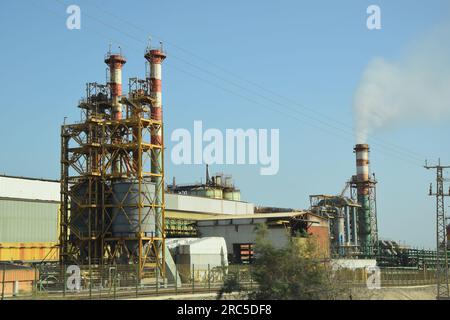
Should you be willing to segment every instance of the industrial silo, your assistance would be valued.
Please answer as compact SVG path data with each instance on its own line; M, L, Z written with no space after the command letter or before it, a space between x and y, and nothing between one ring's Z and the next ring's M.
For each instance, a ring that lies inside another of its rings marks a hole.
M240 201L240 191L235 189L225 189L223 192L223 198L226 200L236 201Z
M136 181L119 181L114 183L112 187L113 193L111 198L112 208L112 219L111 230L113 238L123 238L130 253L135 254L138 247L138 240L125 240L128 238L135 238L139 232L145 237L152 237L156 236L156 228L155 211L152 205L155 195L155 184L149 181L143 181L141 184L141 189L139 192L139 183Z
M221 188L209 187L202 186L192 190L192 194L197 196L210 198L215 199L222 199L223 197L222 189Z
M81 261L86 261L89 249L89 241L94 238L100 233L102 228L101 223L101 215L99 209L91 206L92 203L96 203L101 192L101 184L97 182L84 181L71 186L70 218L69 222L70 228L69 240L79 248L79 253ZM92 258L99 258L100 252L99 247L97 243L97 248L93 247L90 248Z
M70 221L71 239L86 237L88 236L89 225L88 222L88 214L87 209L82 207L88 203L88 182L84 182L74 185L71 189L72 198L71 196L70 214Z

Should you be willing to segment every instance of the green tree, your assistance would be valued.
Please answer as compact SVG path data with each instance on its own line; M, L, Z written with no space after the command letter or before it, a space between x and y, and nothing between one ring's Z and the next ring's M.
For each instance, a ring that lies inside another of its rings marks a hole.
M228 294L238 292L239 295L241 292L241 287L239 282L235 273L229 273L224 276L224 282L222 286L217 295L217 299L220 300L223 298L224 294Z
M267 300L265 299L284 300L290 299L297 300L328 300L339 299L344 297L348 298L349 294L345 288L339 285L339 281L333 277L334 273L325 261L319 257L316 242L311 238L293 238L286 247L279 249L275 248L267 238L268 229L266 225L262 224L257 227L256 233L257 235L255 245L255 258L252 267L252 276L257 284L256 289L248 295L250 299Z

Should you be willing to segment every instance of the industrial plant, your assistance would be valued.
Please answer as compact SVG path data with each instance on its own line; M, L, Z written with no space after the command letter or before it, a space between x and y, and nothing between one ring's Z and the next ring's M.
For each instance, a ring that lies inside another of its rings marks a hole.
M310 195L310 208L272 208L270 203L259 206L242 198L237 179L225 173L211 174L207 165L203 182L178 185L175 177L169 185L164 166L164 115L162 75L166 54L162 46L158 48L148 47L144 56L147 68L143 79L131 78L123 83L122 71L128 59L120 52L108 52L103 60L109 70L106 83L87 83L84 99L77 103L82 115L78 122L61 125L61 176L59 180L51 180L0 175L0 261L4 267L3 296L44 289L49 292L66 293L67 266L79 266L84 276L84 289L115 287L117 283L110 278L119 278L124 287L130 288L129 280L137 287L148 285L176 290L185 283L195 286L196 281L211 280L211 274L220 270L234 266L251 266L254 257L255 227L264 223L268 229L268 240L277 248L281 248L294 239L310 238L316 240L323 261L338 261L352 269L370 266L433 269L439 264L434 251L417 250L380 239L377 220L376 176L370 169L370 145L360 143L354 147L355 173L349 172L342 191L332 195ZM14 274L15 280L7 281Z

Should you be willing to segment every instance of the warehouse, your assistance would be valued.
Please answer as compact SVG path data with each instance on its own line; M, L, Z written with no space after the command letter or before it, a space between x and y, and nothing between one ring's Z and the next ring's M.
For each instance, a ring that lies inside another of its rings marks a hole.
M253 247L256 237L256 228L258 224L266 224L268 227L267 239L272 243L275 248L282 248L289 242L292 236L309 234L315 238L323 256L328 256L329 252L329 231L328 220L319 216L314 215L308 212L290 212L288 213L272 213L254 214L250 216L245 215L231 216L219 216L202 220L197 223L200 236L205 237L215 236L224 238L226 242L230 261L237 263L245 263L251 261L253 253Z
M60 199L60 182L54 180L7 176L0 176L0 261L38 262L44 260L58 260L59 215ZM166 231L169 237L192 237L197 235L194 225L195 221L219 215L249 215L254 213L254 204L241 201L203 197L190 194L176 194L166 193Z
M58 239L59 184L57 181L7 176L0 176L0 261L25 261L56 260L58 257L58 251L56 246Z
M269 226L269 237L275 246L280 247L287 243L289 237L288 229L290 221L301 221L308 232L317 236L321 248L328 248L329 242L328 220L307 212L273 213L254 213L255 209L254 203L216 198L196 196L191 194L182 194L166 193L166 231L169 237L222 237L226 240L230 261L245 262L246 257L240 254L238 247L253 244L255 236L254 231L255 225L266 222ZM34 262L54 260L58 260L58 227L60 183L54 180L39 179L5 176L0 176L0 261L13 261Z

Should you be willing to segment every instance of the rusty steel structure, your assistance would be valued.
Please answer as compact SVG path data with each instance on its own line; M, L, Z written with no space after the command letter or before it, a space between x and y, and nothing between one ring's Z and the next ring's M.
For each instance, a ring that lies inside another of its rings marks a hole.
M164 149L161 92L161 64L165 57L163 50L148 48L144 57L150 61L151 76L144 79L130 77L128 95L122 95L122 68L126 61L125 56L110 52L104 57L110 73L107 84L91 83L86 84L86 97L78 103L82 113L81 121L73 124L64 124L61 128L61 203L60 226L60 261L62 265L73 264L95 266L132 264L138 266L139 276L143 278L150 273L165 278L165 209L164 186Z
M374 174L371 176L369 166L370 162L369 157L370 147L366 144L359 144L355 146L354 151L356 155L356 166L357 174L353 176L350 182L350 186L351 198L357 202L361 206L358 210L358 234L360 248L363 253L369 255L373 255L377 249L378 241L378 228L377 219L376 196L376 186L377 182Z

